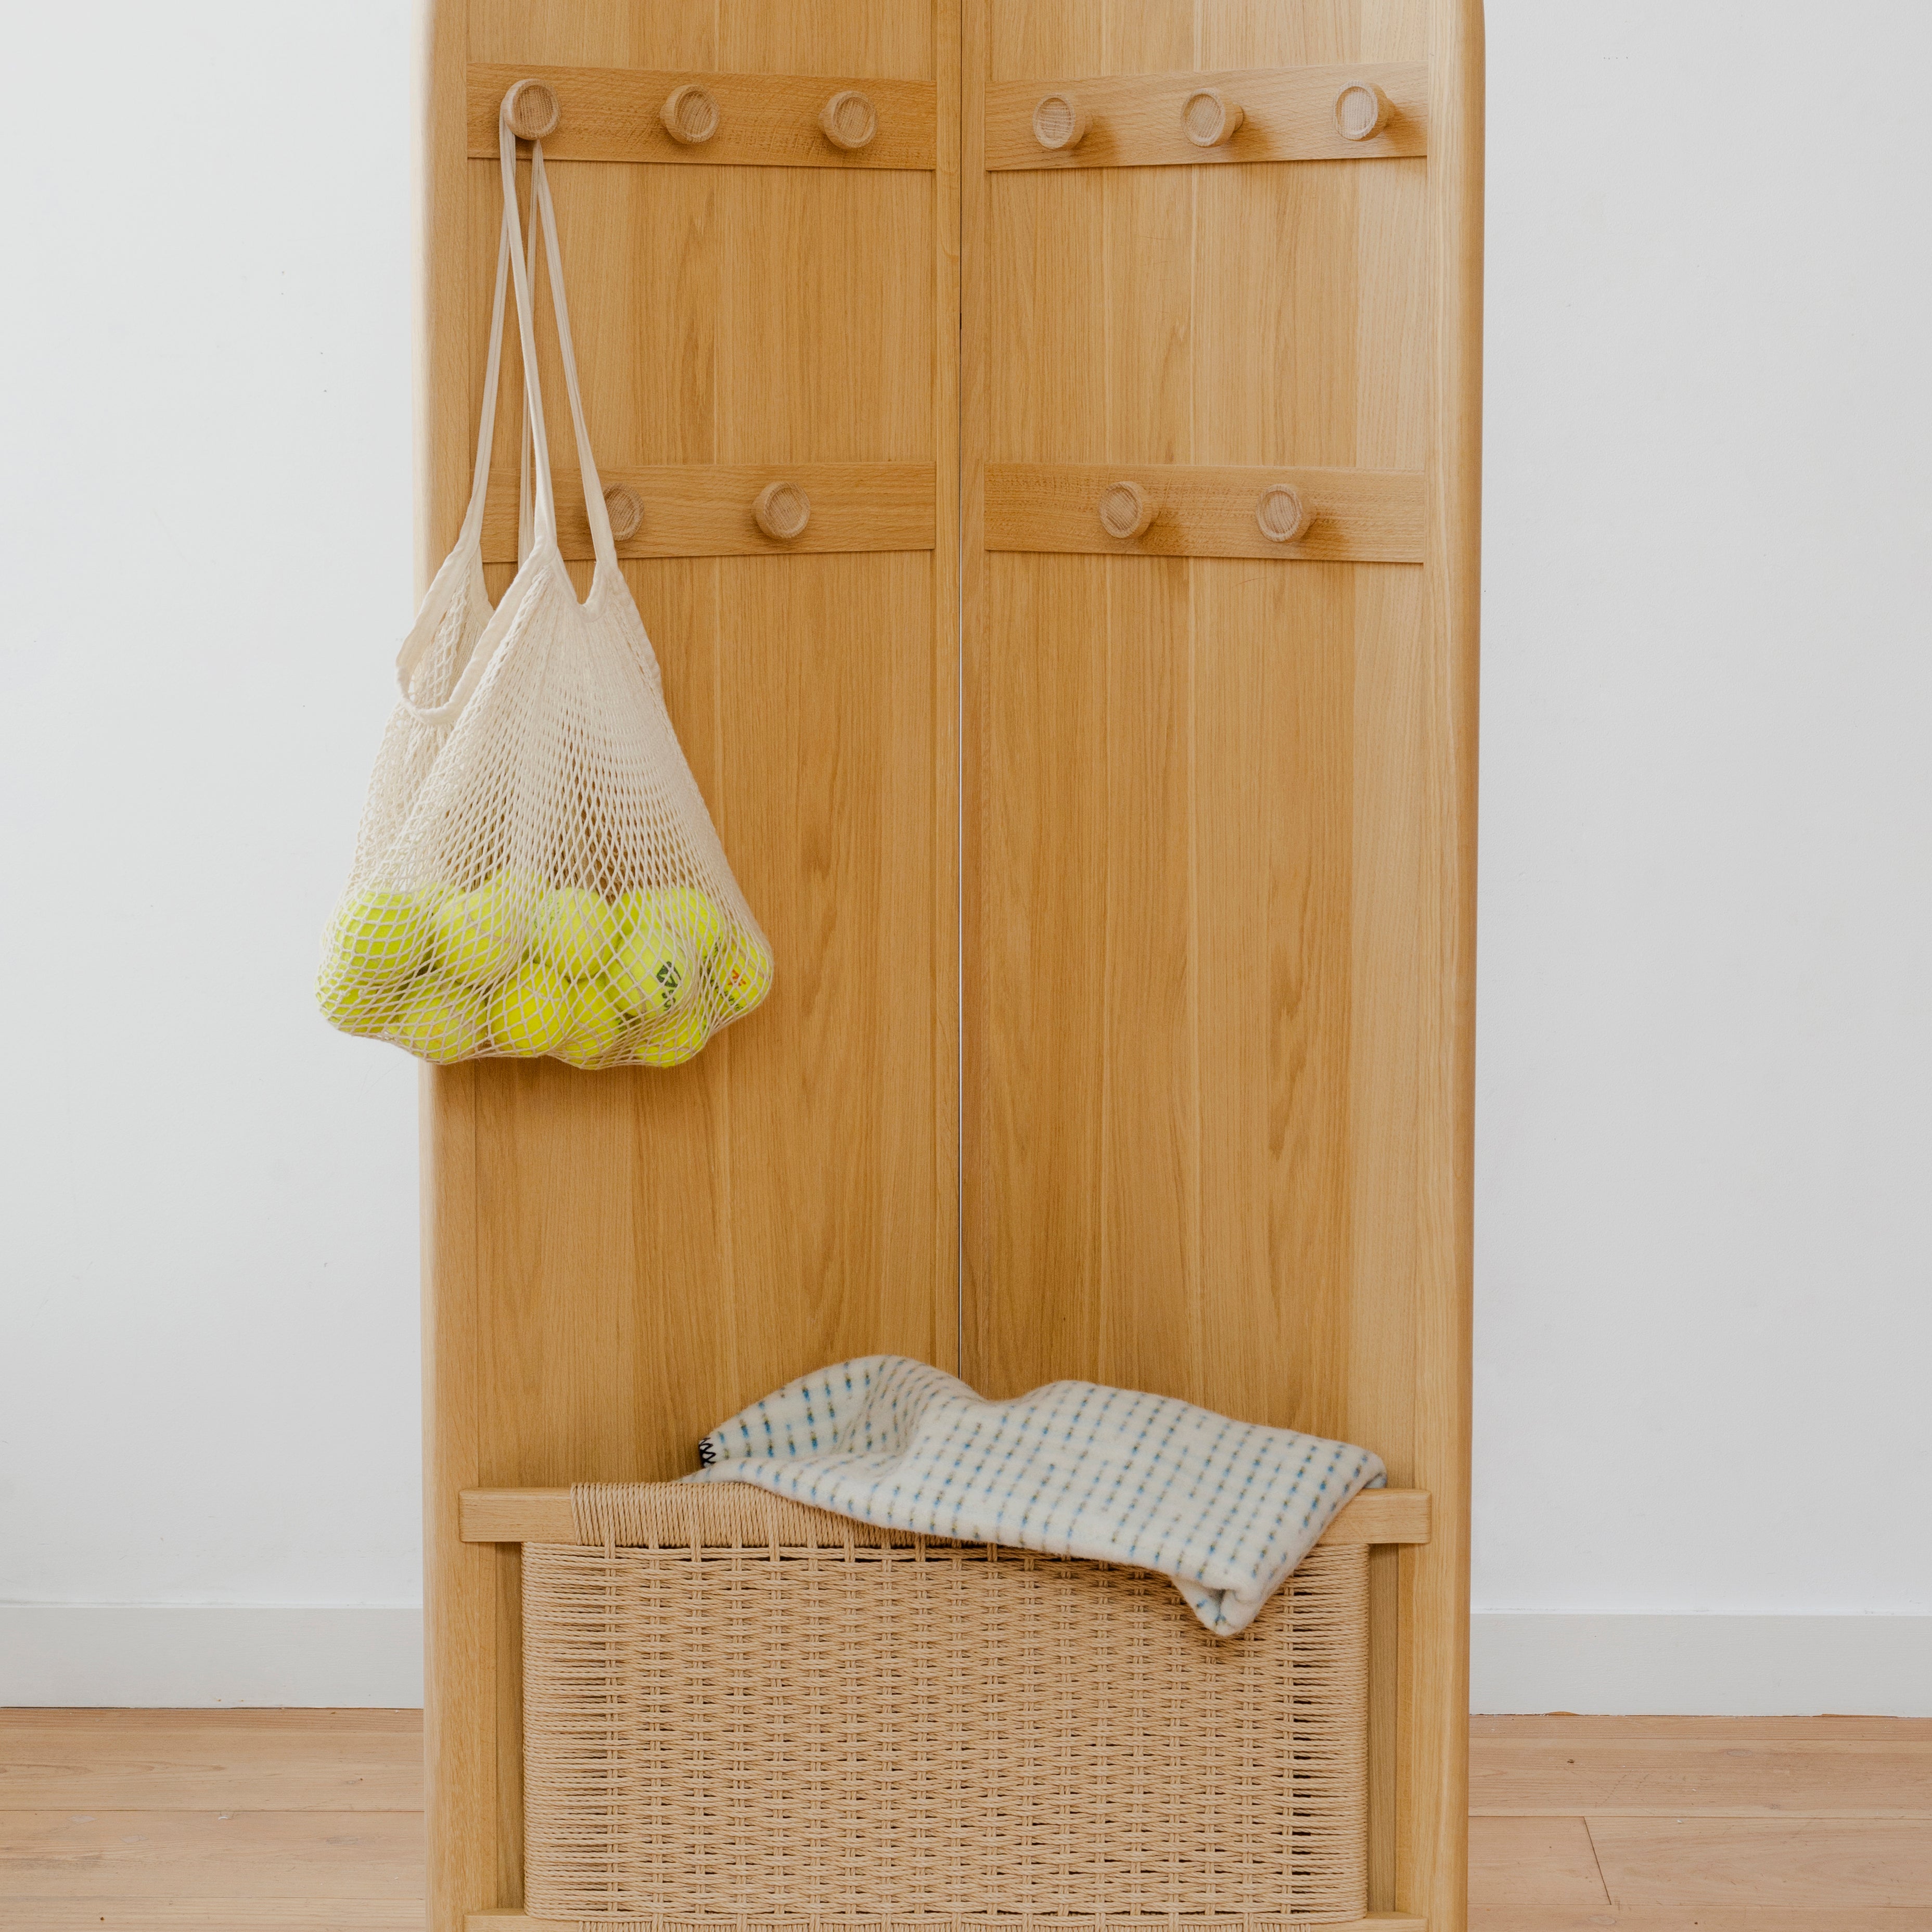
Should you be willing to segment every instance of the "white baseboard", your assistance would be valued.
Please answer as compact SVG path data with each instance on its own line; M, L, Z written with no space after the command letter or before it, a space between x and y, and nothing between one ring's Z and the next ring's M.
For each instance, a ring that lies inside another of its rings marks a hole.
M419 1707L423 1701L422 1612L415 1608L0 1605L0 1706L222 1707L245 1706Z
M1701 1616L1491 1612L1472 1616L1471 1710L1490 1714L1560 1712L1607 1714L1932 1716L1932 1616Z
M1715 1715L1868 1714L1932 1717L1932 1617L1655 1616L1482 1612L1472 1618L1472 1708L1476 1712ZM0 1706L178 1707L273 1706L416 1707L422 1702L422 1613L412 1608L90 1606L0 1606Z

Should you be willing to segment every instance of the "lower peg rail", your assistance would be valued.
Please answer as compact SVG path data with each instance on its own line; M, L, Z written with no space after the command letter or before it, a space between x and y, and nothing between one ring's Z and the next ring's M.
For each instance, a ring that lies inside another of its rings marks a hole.
M607 468L602 474L606 504L620 556L634 559L816 553L933 550L938 542L936 470L928 464L824 463L776 465L698 464ZM484 529L483 558L492 564L516 562L518 508L515 474L506 470L494 479ZM580 485L558 478L558 544L566 560L588 560L594 554Z

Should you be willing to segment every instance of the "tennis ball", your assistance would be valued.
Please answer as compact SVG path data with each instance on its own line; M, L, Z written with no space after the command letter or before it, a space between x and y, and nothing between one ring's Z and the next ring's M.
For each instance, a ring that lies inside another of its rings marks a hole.
M689 950L668 928L646 925L635 928L620 940L609 962L604 977L626 1011L656 1017L669 1014L684 1002L694 978L694 965Z
M701 1006L693 1005L650 1025L631 1048L631 1057L644 1065L657 1067L675 1066L692 1059L706 1044L711 1029Z
M740 934L712 959L710 964L711 980L722 999L737 1014L749 1012L768 993L773 979L773 963L769 951L748 934Z
M577 982L571 989L571 1004L566 1032L554 1051L571 1064L584 1068L598 1065L610 1054L626 1024L622 1003L604 980L595 977Z
M530 932L532 952L573 979L586 979L598 970L619 936L619 918L614 909L598 894L583 887L565 886L550 892L538 909Z
M325 1018L337 1028L353 1034L369 1035L381 1034L388 1010L397 1001L400 989L394 987L374 987L338 969L326 970L317 981L318 1004Z
M415 983L394 1018L391 1032L398 1044L422 1058L445 1065L471 1056L482 1042L481 1003L472 986L432 974Z
M372 986L392 985L408 978L420 964L430 934L428 910L415 892L374 887L355 894L338 910L330 933L332 974Z
M499 986L488 1003L488 1018L490 1042L505 1053L517 1057L538 1057L549 1052L562 1040L571 1022L572 987L562 975L539 962L530 962Z
M518 881L501 873L471 891L450 891L437 902L432 916L436 962L446 976L479 985L499 977L514 963L522 949L526 912Z
M707 957L727 936L728 917L717 901L708 894L689 885L679 885L633 896L647 902L645 918L673 932L700 961Z

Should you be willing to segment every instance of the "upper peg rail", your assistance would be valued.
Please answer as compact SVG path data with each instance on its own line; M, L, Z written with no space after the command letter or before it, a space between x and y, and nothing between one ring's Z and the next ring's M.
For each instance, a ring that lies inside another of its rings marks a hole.
M927 170L937 166L937 94L934 82L888 79L476 63L467 69L467 152L475 159L497 155L500 115L522 139L541 138L550 160Z
M989 171L1195 165L1214 163L1389 158L1426 153L1427 69L1424 64L1367 63L1058 79L998 84L987 91L986 165Z

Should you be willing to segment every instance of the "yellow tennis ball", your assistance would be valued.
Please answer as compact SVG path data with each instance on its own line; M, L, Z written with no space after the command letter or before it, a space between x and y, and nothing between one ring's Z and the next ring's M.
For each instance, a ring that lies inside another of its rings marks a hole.
M482 1042L482 1004L472 986L433 974L415 982L395 1017L390 1032L397 1042L413 1054L439 1064L449 1064L473 1055Z
M614 908L598 894L584 887L565 886L550 892L538 908L530 932L531 952L572 979L587 978L600 970L619 936L619 918Z
M515 1057L538 1057L550 1052L563 1040L571 1022L573 987L563 976L541 962L532 962L501 984L489 1000L488 1020L490 1042L503 1052Z
M581 1068L601 1064L609 1057L626 1025L626 1016L621 1000L603 979L592 978L577 982L572 987L571 1006L565 1035L554 1050L558 1056Z
M633 930L620 940L611 956L604 976L626 1011L656 1017L672 1013L686 1000L696 975L691 951L667 928L646 925Z
M340 970L328 970L319 978L316 988L318 1004L323 1016L337 1028L350 1034L366 1036L379 1034L383 1030L386 1016L400 996L400 988L395 986L372 986Z
M748 934L740 934L712 958L709 965L712 982L724 1003L740 1015L748 1012L761 1001L770 988L773 977L773 962L769 951Z
M701 890L687 884L667 888L662 895L662 921L684 939L700 959L708 956L726 938L729 918L716 899Z
M331 927L331 976L373 986L393 985L409 977L420 964L430 937L430 911L414 892L371 887L356 893L339 909Z
M443 974L451 977L481 986L507 973L522 952L527 908L515 883L500 874L471 891L449 891L437 902L433 916L436 961Z
M689 1060L705 1046L711 1029L701 1005L693 1004L650 1025L630 1048L630 1057L643 1065L662 1068L674 1066Z

